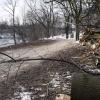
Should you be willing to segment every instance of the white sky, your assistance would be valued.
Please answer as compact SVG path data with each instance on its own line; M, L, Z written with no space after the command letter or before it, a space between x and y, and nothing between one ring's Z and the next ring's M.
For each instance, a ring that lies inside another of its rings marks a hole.
M6 6L7 0L0 0L0 21L4 21L9 19L10 17L11 19L11 16L8 12L3 9L7 7ZM26 2L25 4L25 0L17 0L17 4L16 11L15 13L17 14L15 15L20 17L20 21L21 19L21 17L23 13L22 12L28 8ZM38 0L36 1L40 1L42 0Z
M9 19L11 19L11 15L6 11L4 9L6 8L7 0L0 0L0 22L3 21L7 20L9 23ZM26 4L25 0L17 0L17 5L15 15L16 13L16 18L18 16L19 17L21 22L22 22L22 16L24 11L25 11L25 13L28 8L27 4ZM42 0L36 0L37 4L36 2L37 6L37 7L41 7L38 5L40 5ZM30 0L26 0L28 1Z
M8 20L11 16L8 12L4 10L6 7L7 0L0 0L0 21L3 21ZM22 13L23 9L24 11L25 5L24 7L25 1L26 0L19 0L17 4L16 11L16 16L19 16L21 19Z

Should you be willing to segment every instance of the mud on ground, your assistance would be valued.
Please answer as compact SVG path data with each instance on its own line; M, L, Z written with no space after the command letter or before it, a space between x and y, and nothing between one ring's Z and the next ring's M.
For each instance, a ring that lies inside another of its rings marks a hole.
M72 65L64 63L53 61L42 61L40 65L27 70L25 70L15 76L13 76L0 83L0 100L55 100L55 96L62 93L70 95L71 91L71 78L73 73L80 70L77 69ZM77 46L69 48L70 49L65 49L59 52L55 55L54 55L50 58L55 58L60 59L69 60L74 57L79 56L80 56L84 53L86 49L83 47L77 45ZM76 61L75 59L76 63L78 60Z

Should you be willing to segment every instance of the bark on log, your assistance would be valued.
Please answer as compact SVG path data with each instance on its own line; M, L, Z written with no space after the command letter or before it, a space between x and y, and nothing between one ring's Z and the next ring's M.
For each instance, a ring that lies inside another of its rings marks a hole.
M100 76L94 76L89 74L83 73L75 73L73 76L72 81L72 85L71 96L71 100L100 100Z

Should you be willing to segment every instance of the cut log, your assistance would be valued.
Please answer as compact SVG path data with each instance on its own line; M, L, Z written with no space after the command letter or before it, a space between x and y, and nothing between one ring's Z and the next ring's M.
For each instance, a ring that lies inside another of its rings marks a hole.
M70 96L63 94L59 94L56 96L56 100L71 100Z
M71 96L71 100L100 100L100 76L94 76L89 74L83 73L75 73L73 76L72 81L72 85Z

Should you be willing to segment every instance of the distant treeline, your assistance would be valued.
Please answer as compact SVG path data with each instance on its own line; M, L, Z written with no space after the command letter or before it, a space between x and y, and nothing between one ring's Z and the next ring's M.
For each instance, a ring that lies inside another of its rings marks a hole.
M15 24L15 32L17 37L18 35L23 42L29 41L30 42L31 42L35 40L42 39L46 38L44 37L49 38L50 36L54 37L53 36L61 34L64 34L64 28L58 27L51 28L49 33L47 33L47 32L41 24L37 23L35 24L27 24L23 25ZM3 22L1 23L0 24L0 35L6 35L11 34L9 35L13 36L13 26L12 25L8 25L7 22Z

